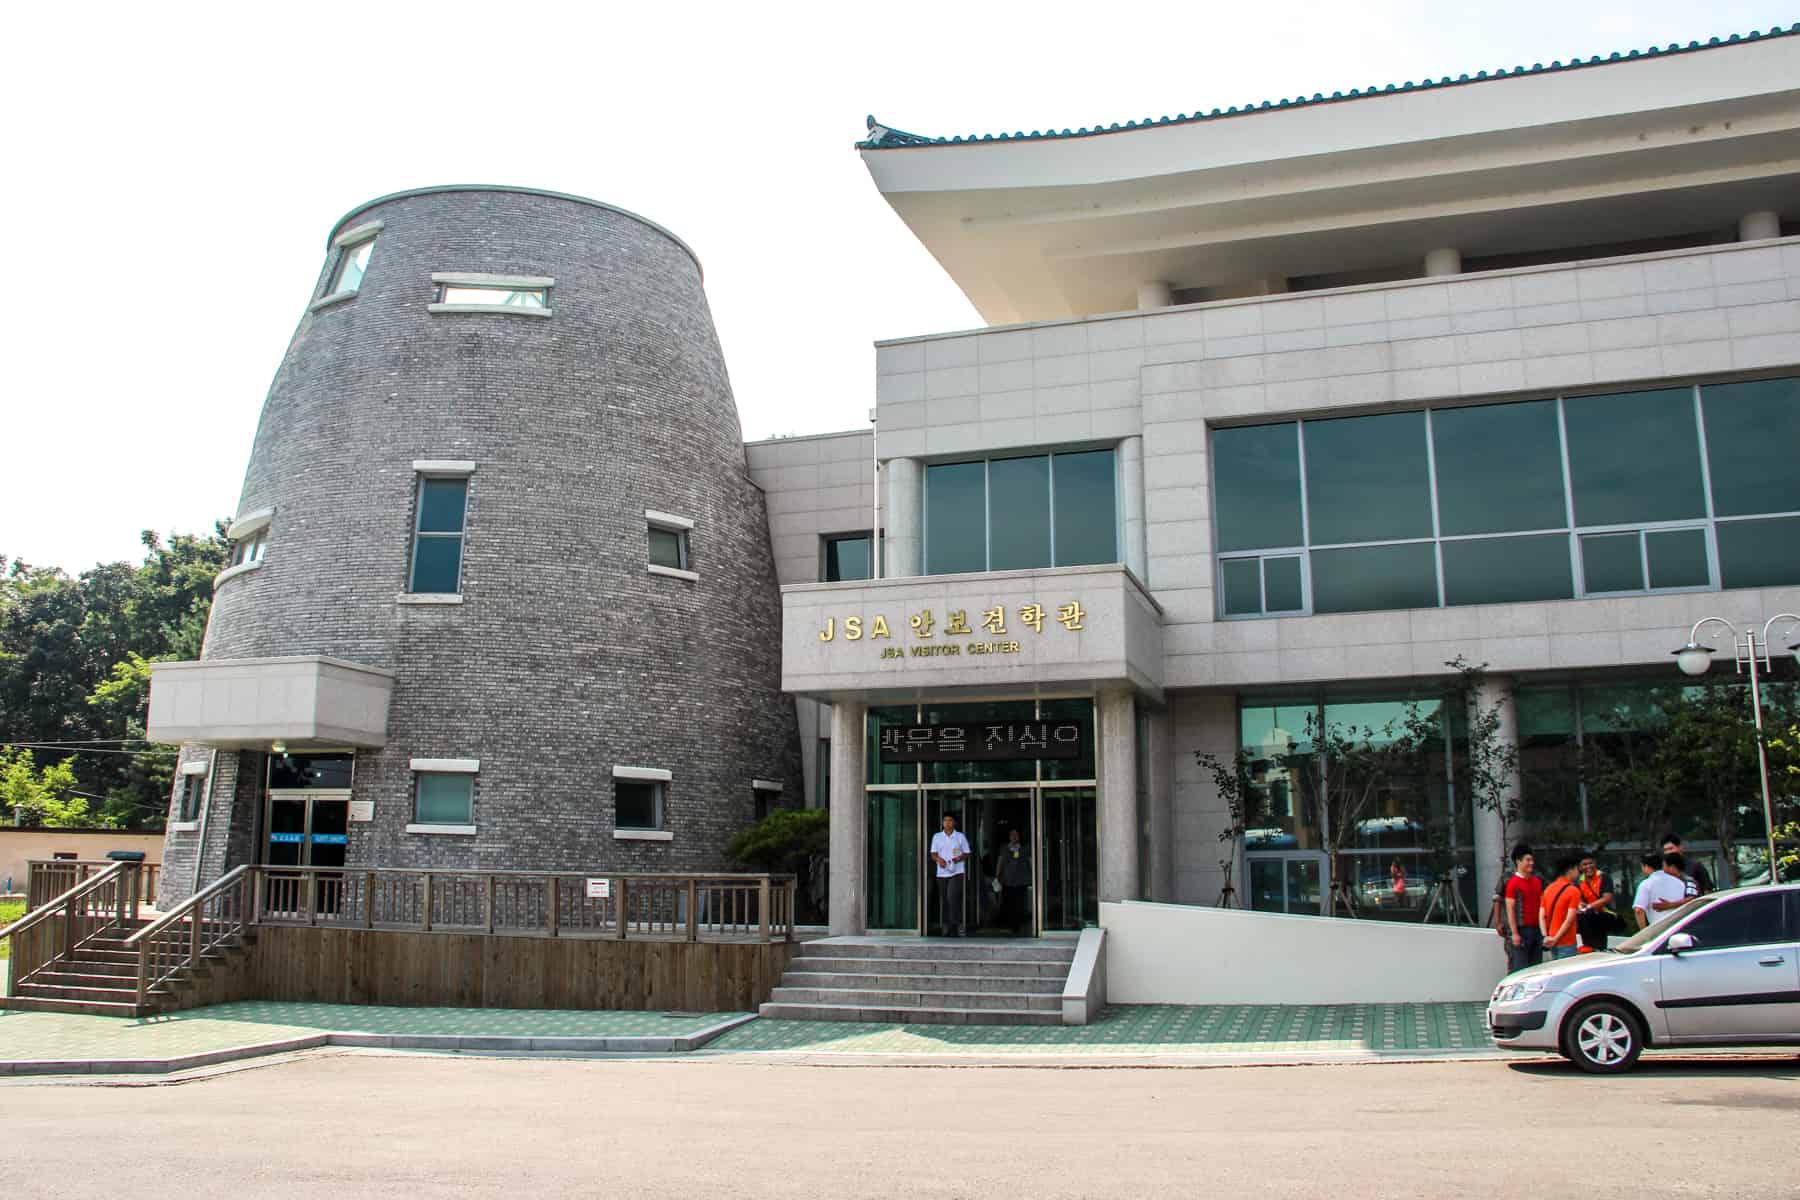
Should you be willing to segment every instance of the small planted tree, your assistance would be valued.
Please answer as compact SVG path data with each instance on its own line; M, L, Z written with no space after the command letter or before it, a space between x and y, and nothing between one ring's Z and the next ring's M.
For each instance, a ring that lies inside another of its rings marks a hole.
M795 917L804 924L820 923L826 912L828 888L829 809L789 810L777 809L736 836L727 849L730 856L754 870L774 874L792 874L797 877L799 913Z
M1485 695L1486 663L1472 664L1460 655L1445 664L1458 673L1458 687L1466 706L1466 748L1460 775L1473 810L1494 813L1500 828L1498 873L1503 876L1510 870L1509 851L1522 817L1522 799L1519 787L1519 755L1516 740L1502 736L1509 700Z
M1228 760L1208 751L1195 751L1195 757L1200 767L1211 775L1220 800L1225 804L1228 822L1218 835L1224 857L1218 860L1223 882L1216 907L1237 907L1238 903L1233 881L1235 870L1252 814L1259 816L1266 811L1266 801L1260 789L1255 787L1250 777L1250 755L1241 748Z

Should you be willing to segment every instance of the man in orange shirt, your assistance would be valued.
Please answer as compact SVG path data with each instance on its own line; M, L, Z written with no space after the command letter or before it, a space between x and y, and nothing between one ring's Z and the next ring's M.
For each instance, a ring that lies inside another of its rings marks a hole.
M1582 903L1577 922L1581 942L1580 953L1607 949L1607 936L1619 923L1611 908L1614 896L1607 878L1600 872L1596 857L1592 852L1580 859L1580 873L1577 883Z
M1553 961L1574 956L1578 951L1577 925L1582 899L1578 883L1580 860L1569 855L1557 861L1555 878L1545 889L1541 901L1542 923L1545 947Z

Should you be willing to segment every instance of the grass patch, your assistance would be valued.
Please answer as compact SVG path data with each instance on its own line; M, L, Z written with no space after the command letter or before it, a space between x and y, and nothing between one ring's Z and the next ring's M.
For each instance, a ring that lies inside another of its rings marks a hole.
M25 904L23 900L0 901L0 929L25 916ZM10 953L10 938L0 943L0 959L8 958Z

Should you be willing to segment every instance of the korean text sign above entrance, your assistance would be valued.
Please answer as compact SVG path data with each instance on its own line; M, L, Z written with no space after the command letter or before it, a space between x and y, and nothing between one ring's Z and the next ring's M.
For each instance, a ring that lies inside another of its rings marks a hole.
M1081 757L1086 735L1085 723L1079 720L980 722L940 725L895 725L882 728L879 748L881 761L890 764L943 761L982 761L1036 759L1075 759Z

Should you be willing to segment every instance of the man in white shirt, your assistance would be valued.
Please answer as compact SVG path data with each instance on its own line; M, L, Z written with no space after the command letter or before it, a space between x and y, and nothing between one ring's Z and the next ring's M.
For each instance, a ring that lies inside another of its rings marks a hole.
M946 937L964 937L964 893L966 877L966 863L972 851L966 837L956 829L956 818L947 812L942 819L942 830L933 835L929 851L935 866L942 935Z
M1677 862L1673 872L1665 868L1664 855L1652 853L1644 856L1641 861L1643 877L1634 896L1633 909L1640 930L1660 920L1687 900L1686 885Z

